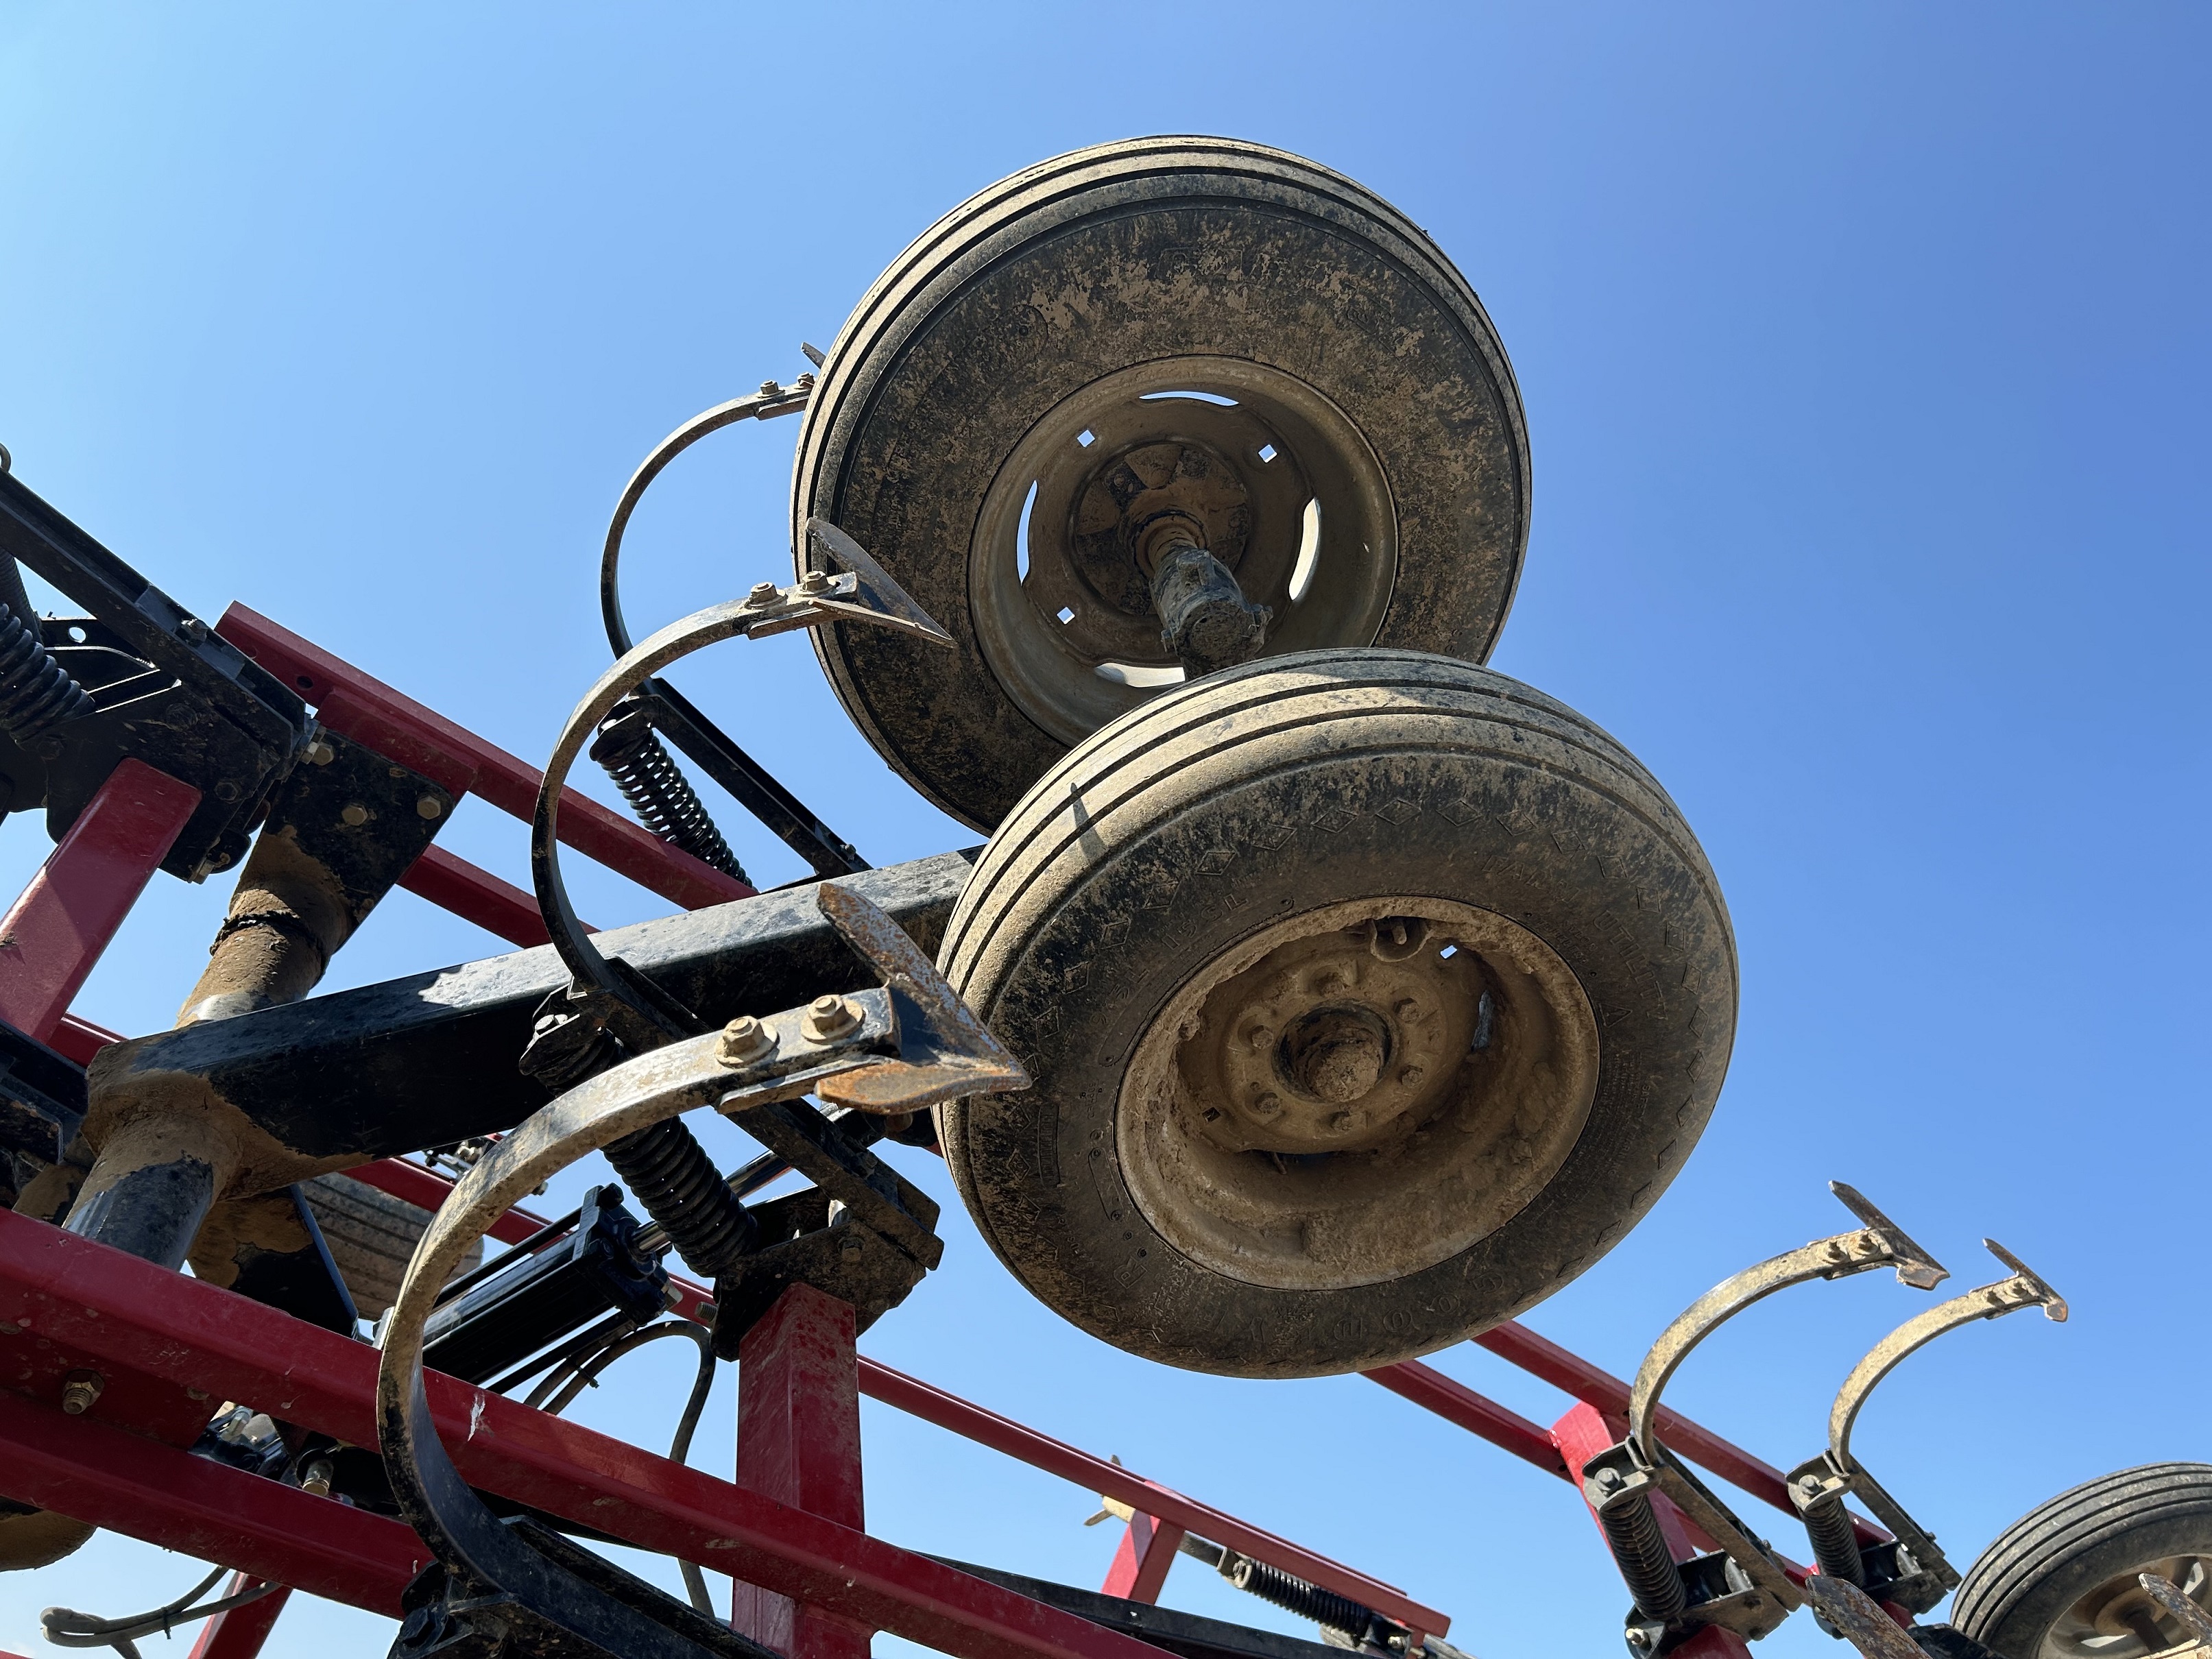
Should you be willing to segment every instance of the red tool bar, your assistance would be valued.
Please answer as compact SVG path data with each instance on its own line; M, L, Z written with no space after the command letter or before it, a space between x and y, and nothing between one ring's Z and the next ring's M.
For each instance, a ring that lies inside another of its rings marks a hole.
M1425 1634L1447 1635L1449 1618L1410 1600L1400 1590L1131 1473L861 1355L858 1359L859 1387L863 1394L1085 1487L1129 1504L1141 1512L1347 1595ZM452 1184L429 1170L396 1159L350 1169L346 1174L425 1208L436 1209ZM674 1312L698 1321L713 1300L708 1289L672 1274L670 1282L679 1296ZM543 1226L543 1219L520 1209L509 1211L492 1233L512 1243Z
M220 635L313 703L321 724L414 769L454 793L470 792L526 823L532 820L543 773L246 606L233 603L216 627ZM753 895L756 890L664 842L599 803L568 788L561 798L560 839L569 846L687 909L695 909Z
M962 1659L1159 1659L1150 1646L880 1540L479 1389L433 1373L428 1395L444 1442L469 1484L596 1528L644 1549L678 1557ZM374 1348L14 1212L0 1212L0 1318L36 1333L64 1352L240 1401L356 1444L375 1444ZM204 1539L196 1553L307 1589L307 1576L276 1561L243 1559L236 1527ZM374 1520L340 1504L309 1498L324 1510L294 1522L298 1548L330 1547L331 1526ZM137 1460L110 1472L119 1498L143 1484L151 1443L119 1432ZM114 1513L82 1517L143 1537L161 1518L134 1517L119 1501ZM9 1409L58 1424L69 1421L46 1407L8 1401ZM90 1492L62 1505L64 1514L87 1508ZM53 1499L59 1489L48 1486L27 1501ZM266 1492L305 1496L264 1480ZM64 1458L68 1480L84 1476ZM49 1436L57 1459L64 1442Z
M118 763L0 923L0 1017L42 1042L53 1036L74 998L202 799L199 791L132 757Z
M289 1587L278 1587L254 1601L216 1614L206 1621L189 1659L256 1659L292 1592ZM234 1573L222 1593L222 1599L245 1592L262 1582L246 1573Z
M1415 1360L1364 1372L1364 1376L1551 1474L1573 1479L1551 1434L1540 1426L1437 1370Z
M1606 1414L1625 1418L1632 1392L1627 1383L1512 1321L1472 1338L1474 1342ZM1785 1479L1778 1469L1662 1405L1657 1414L1657 1427L1668 1449L1794 1517L1797 1511L1789 1499ZM1863 1544L1889 1541L1887 1532L1854 1514L1852 1522Z
M1105 1496L1119 1499L1141 1513L1278 1567L1361 1602L1422 1634L1445 1635L1449 1629L1447 1615L1412 1601L1401 1591L1100 1459L864 1357L860 1363L860 1386L864 1394Z
M527 948L548 944L550 938L534 896L434 844L425 849L398 878L399 886L511 943ZM599 931L585 922L586 932Z
M64 1015L46 1041L55 1050L79 1065L88 1065L99 1049L124 1040L121 1035L71 1014Z
M152 1440L100 1420L99 1411L77 1418L9 1393L0 1393L0 1489L9 1497L204 1560L221 1563L320 1595L397 1618L400 1592L429 1553L407 1526Z

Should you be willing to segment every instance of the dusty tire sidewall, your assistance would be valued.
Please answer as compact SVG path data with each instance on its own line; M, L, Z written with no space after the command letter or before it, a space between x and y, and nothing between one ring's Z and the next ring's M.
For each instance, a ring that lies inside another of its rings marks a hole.
M832 352L806 416L794 474L793 526L817 514L835 520L869 550L955 637L954 650L917 646L879 630L838 627L815 644L834 689L877 747L939 807L980 829L993 826L1066 747L1019 713L985 660L970 611L968 554L980 510L998 471L1032 426L1066 397L1129 364L1182 356L1248 359L1296 376L1337 406L1381 459L1397 522L1397 584L1375 641L1481 661L1496 642L1516 584L1529 522L1528 442L1518 391L1494 331L1463 278L1393 210L1346 179L1260 147L1216 146L1231 153L1109 159L1075 169L1078 185L1061 194L994 186L1009 199L915 246L856 311Z
M1170 1364L1261 1376L1363 1369L1435 1349L1524 1310L1571 1279L1634 1224L1678 1170L1708 1117L1727 1062L1735 1007L1734 951L1709 871L1620 799L1513 753L1529 740L1497 730L1491 752L1468 752L1465 716L1413 711L1361 721L1359 736L1330 726L1271 738L1276 755L1240 750L1234 767L1199 765L1149 798L1141 829L1102 825L1103 856L1073 852L1036 873L1015 914L988 930L953 924L952 981L1031 1067L1037 1086L1017 1097L961 1103L943 1112L943 1146L963 1196L998 1253L1042 1299L1104 1340ZM1341 1291L1279 1292L1226 1279L1182 1256L1146 1223L1118 1162L1114 1119L1120 1079L1141 1032L1180 985L1218 951L1280 915L1337 899L1412 895L1459 901L1500 914L1542 939L1575 973L1599 1024L1601 1070L1587 1124L1553 1180L1499 1229L1435 1267L1395 1280ZM1278 1357L1245 1368L1219 1361L1237 1350ZM1214 773L1254 773L1224 788ZM1658 964L1694 963L1670 977Z

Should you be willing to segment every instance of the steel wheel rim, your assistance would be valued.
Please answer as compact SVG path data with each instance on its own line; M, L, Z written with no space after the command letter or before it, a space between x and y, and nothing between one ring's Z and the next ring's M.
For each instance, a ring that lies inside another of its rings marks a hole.
M1595 1019L1572 971L1542 940L1504 917L1450 900L1401 895L1343 902L1278 921L1214 956L1170 996L1139 1039L1117 1101L1115 1131L1121 1169L1135 1205L1166 1243L1206 1267L1246 1283L1289 1291L1337 1291L1403 1278L1452 1258L1517 1215L1559 1172L1580 1135L1595 1093L1599 1049Z
M2073 1602L2045 1635L2037 1659L2141 1659L2176 1648L2186 1651L2191 1640L2173 1617L2160 1610L2137 1583L2137 1575L2148 1571L2167 1578L2198 1605L2212 1609L2212 1558L2184 1554L2139 1564L2106 1580ZM2154 1627L2164 1639L2156 1646L2146 1642L2141 1630Z
M1217 549L1253 600L1274 610L1265 654L1375 641L1387 614L1397 571L1399 527L1382 465L1356 427L1331 400L1297 377L1249 359L1182 356L1137 364L1103 377L1068 396L1033 425L1001 466L981 506L969 549L968 588L978 641L988 665L1016 708L1042 729L1071 744L1183 677L1158 638L1158 622L1125 580L1102 579L1101 528L1079 528L1086 506L1094 523L1114 465L1174 445L1228 474L1249 516L1243 544ZM1235 509L1225 504L1212 515L1219 536Z

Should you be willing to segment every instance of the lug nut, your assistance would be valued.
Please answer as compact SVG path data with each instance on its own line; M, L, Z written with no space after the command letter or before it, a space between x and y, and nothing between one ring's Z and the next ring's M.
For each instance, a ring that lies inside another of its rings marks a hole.
M781 590L775 582L763 581L754 585L749 592L745 603L750 607L763 607L773 604L781 597Z
M1261 1094L1254 1102L1251 1109L1256 1115L1265 1118L1273 1118L1280 1113L1282 1106L1279 1097L1273 1092Z
M722 1030L716 1045L716 1060L724 1066L738 1066L754 1063L773 1052L776 1045L772 1033L762 1021L747 1014L731 1020Z
M78 1370L68 1373L64 1381L61 1402L63 1411L70 1416L83 1415L97 1401L104 1390L105 1380L101 1374L91 1370Z
M808 1039L816 1042L830 1042L848 1034L861 1024L862 1015L859 1005L848 998L826 994L813 1000L802 1019L802 1030Z

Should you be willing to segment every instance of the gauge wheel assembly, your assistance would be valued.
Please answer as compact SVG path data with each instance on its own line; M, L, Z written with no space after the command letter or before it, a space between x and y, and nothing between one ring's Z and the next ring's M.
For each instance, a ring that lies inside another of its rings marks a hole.
M1371 649L1316 652L1246 665L1169 691L1079 744L1030 791L987 847L951 918L940 958L951 982L1030 1071L1029 1091L939 1108L939 1143L978 1228L1023 1284L1073 1323L1133 1353L1201 1371L1278 1377L1362 1370L1437 1349L1518 1313L1567 1282L1627 1232L1686 1160L1718 1095L1732 1041L1737 987L1732 931L1716 881L1688 826L1653 778L1611 738L1559 703L1501 675L1437 655Z
M836 695L883 757L936 804L971 826L988 830L1068 747L1184 677L1147 587L1162 526L1205 549L1268 611L1265 653L1382 643L1484 660L1506 618L1528 534L1530 470L1522 410L1507 356L1470 286L1417 226L1351 180L1287 153L1219 138L1154 137L1097 147L1041 164L978 193L915 241L860 302L829 355L806 414L794 474L793 533L817 514L844 528L956 636L949 653L842 627L814 635Z
M2199 1606L2212 1613L2212 1465L2172 1462L2132 1468L2084 1483L2033 1510L2002 1534L1976 1563L1954 1595L1952 1626L2006 1659L2140 1659L2185 1645L2191 1635L2137 1581L2146 1571L2165 1577Z

